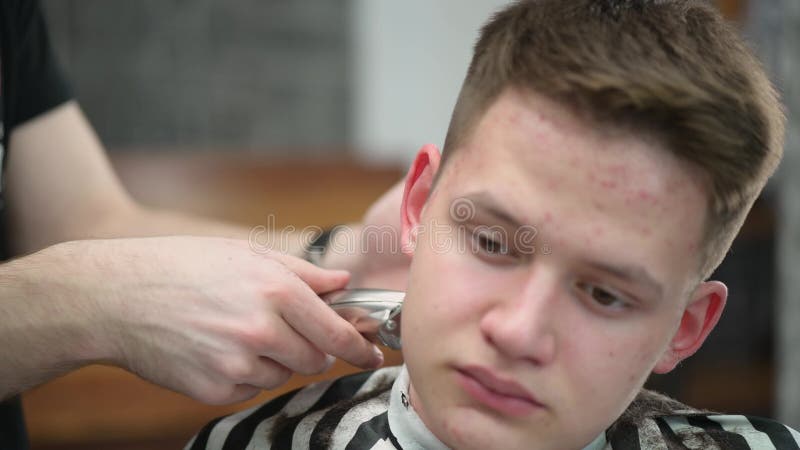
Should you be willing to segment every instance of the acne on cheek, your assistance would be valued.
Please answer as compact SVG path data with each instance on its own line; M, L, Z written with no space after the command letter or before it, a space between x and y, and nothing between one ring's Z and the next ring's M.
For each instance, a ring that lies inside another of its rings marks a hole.
M628 169L626 165L622 164L616 164L608 167L608 171L617 178L626 176L628 172Z
M600 186L605 189L611 190L615 189L618 185L616 181L610 180L603 180L601 181L600 182Z
M589 169L587 176L587 178L591 183L596 185L605 190L615 190L619 185L617 179L624 174L625 170L615 166L609 169L608 178L598 178L595 174L595 169ZM575 166L577 166L577 160Z

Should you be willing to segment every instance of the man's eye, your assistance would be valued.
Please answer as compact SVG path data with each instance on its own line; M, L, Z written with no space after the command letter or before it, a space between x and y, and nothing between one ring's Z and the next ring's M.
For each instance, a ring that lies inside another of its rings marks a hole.
M508 246L508 240L504 237L502 232L485 230L474 230L472 233L472 244L474 253L493 260L510 261L516 258L516 253Z
M484 251L491 254L498 254L503 255L508 254L508 249L506 245L500 240L494 238L490 235L485 233L478 233L476 238L477 242L479 248Z
M627 300L622 296L610 290L590 283L580 281L575 283L576 287L587 295L596 304L605 309L619 310L627 308L629 304Z

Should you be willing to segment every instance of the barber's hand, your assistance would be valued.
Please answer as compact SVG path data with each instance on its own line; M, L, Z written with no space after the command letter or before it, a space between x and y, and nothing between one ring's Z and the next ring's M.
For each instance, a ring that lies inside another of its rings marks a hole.
M71 243L77 261L96 267L91 279L83 280L101 312L98 325L102 327L100 335L108 338L105 358L153 382L211 404L231 403L252 397L262 389L274 388L284 383L292 373L315 374L330 367L331 354L359 367L370 368L382 364L382 354L315 294L342 288L348 283L348 272L326 270L294 257L275 253L257 254L249 248L247 241L193 237L168 237L161 238L127 239Z
M400 210L405 182L401 180L384 193L368 210L363 218L362 223L337 227L331 239L323 261L323 267L348 269L352 274L350 287L366 287L405 290L411 258L402 252L400 236Z

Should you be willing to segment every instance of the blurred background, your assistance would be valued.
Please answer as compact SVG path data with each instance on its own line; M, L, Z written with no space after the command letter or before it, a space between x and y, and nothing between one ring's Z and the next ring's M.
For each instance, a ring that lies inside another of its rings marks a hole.
M428 142L441 145L480 24L505 1L495 0L306 0L301 2L241 0L42 0L56 51L78 99L106 146L124 184L143 203L194 212L251 225L263 224L273 214L278 226L330 225L359 219L368 205L401 176L418 148ZM731 294L722 322L702 350L670 375L654 377L648 384L697 407L775 417L800 429L800 326L799 278L800 248L800 177L788 175L800 169L798 115L800 100L800 3L796 0L716 0L716 4L748 37L781 90L788 108L790 129L783 166L751 213L741 235L715 277L728 283ZM151 385L115 368L89 367L26 393L24 400L33 447L37 449L179 448L209 419L247 406L209 407ZM262 394L260 402L308 380L296 377L284 390ZM337 364L334 375L355 369Z

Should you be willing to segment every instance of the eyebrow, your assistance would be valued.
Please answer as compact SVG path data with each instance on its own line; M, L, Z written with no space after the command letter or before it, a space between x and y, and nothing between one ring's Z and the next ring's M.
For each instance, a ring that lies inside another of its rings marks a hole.
M657 294L658 298L662 298L664 290L662 285L642 267L638 266L618 266L598 261L588 261L587 264L594 269L608 273L616 277L631 283L643 285Z
M476 206L476 210L478 209L482 210L500 220L505 222L509 225L517 227L521 226L521 221L520 221L509 213L497 206L498 203L493 195L487 191L479 191L465 195L461 198L471 201Z

